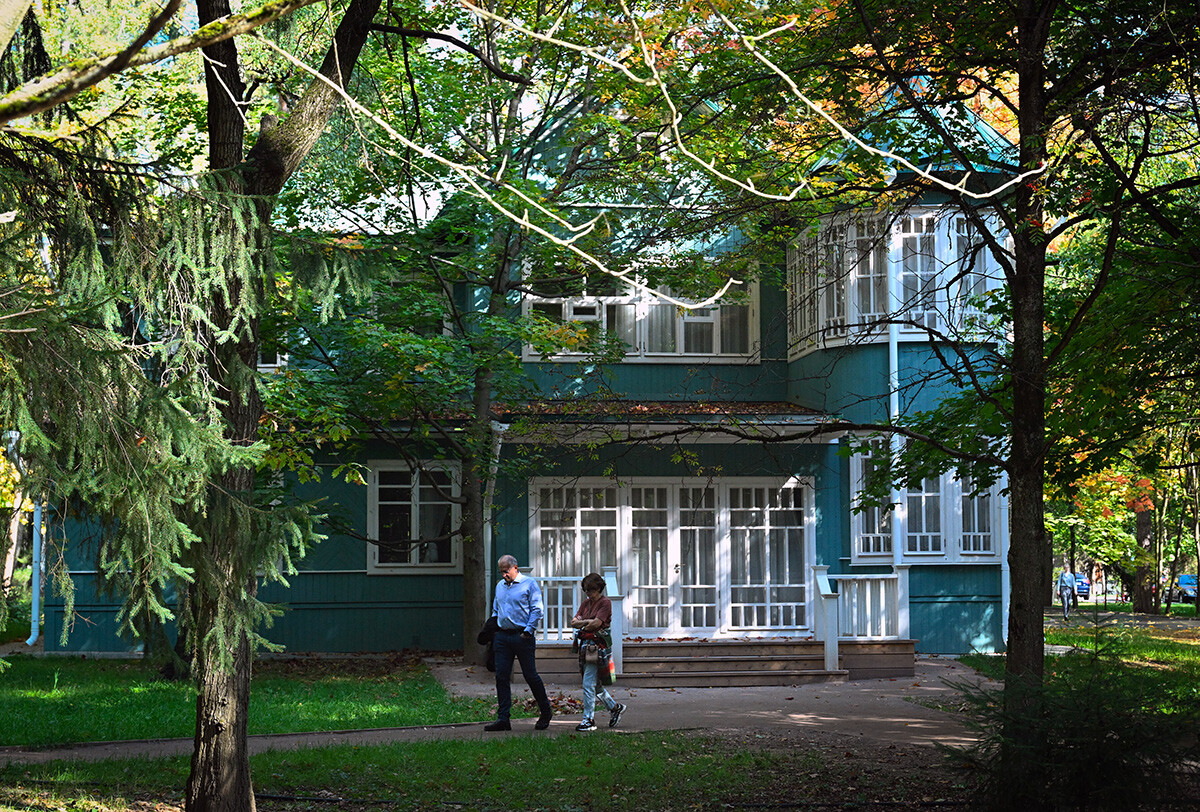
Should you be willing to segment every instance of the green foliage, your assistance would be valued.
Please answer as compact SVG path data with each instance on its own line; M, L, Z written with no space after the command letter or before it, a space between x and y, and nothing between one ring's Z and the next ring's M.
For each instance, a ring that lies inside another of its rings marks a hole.
M1002 692L994 688L960 685L973 728L980 733L979 743L958 753L988 781L985 795L995 807L1058 810L1126 810L1163 808L1182 797L1182 787L1194 777L1197 745L1193 730L1200 716L1195 687L1197 656L1193 646L1181 669L1165 678L1161 669L1128 664L1131 647L1146 652L1146 643L1135 643L1128 634L1098 623L1075 639L1081 646L1077 653L1048 659L1045 681L1038 687L1014 682ZM1023 775L1020 785L1013 785L1006 776Z

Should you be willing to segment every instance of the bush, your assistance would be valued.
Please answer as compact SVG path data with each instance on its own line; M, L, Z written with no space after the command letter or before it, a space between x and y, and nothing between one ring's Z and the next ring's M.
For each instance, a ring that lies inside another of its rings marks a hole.
M985 797L991 808L1010 810L1126 810L1167 808L1184 800L1195 787L1197 746L1195 727L1200 718L1193 691L1181 692L1177 683L1150 668L1126 665L1118 659L1125 643L1123 635L1097 623L1092 645L1065 656L1048 658L1045 678L1041 686L1010 685L1004 690L961 685L972 727L981 735L976 745L956 753L980 772L985 784Z

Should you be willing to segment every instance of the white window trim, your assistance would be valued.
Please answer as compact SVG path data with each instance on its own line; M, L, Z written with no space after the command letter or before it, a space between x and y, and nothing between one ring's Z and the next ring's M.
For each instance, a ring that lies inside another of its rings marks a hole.
M450 540L451 562L421 563L379 563L379 545L374 542L379 540L379 489L378 474L383 471L443 471L451 475L452 495L459 496L461 484L461 473L459 463L452 461L438 461L422 462L419 469L401 461L393 460L368 460L368 472L367 535L371 541L366 544L367 574L406 575L445 574L461 574L463 570L462 537L455 537ZM454 502L451 506L451 528L458 530L461 526L461 506ZM418 507L414 513L414 522L419 515L419 479L414 479L413 487L417 489L418 499L412 503Z
M662 301L649 292L639 291L626 295L612 296L539 297L525 296L522 301L522 315L528 318L535 304L562 304L565 311L580 307L596 307L597 316L580 318L564 312L564 322L599 322L603 327L607 305L633 305L635 309L634 326L637 346L623 356L622 363L651 363L694 364L699 359L712 359L722 363L754 365L761 362L761 340L759 286L756 280L749 287L746 305L748 312L747 351L743 353L699 352L653 352L641 349L648 344L646 337L649 307L653 305L664 305ZM705 315L692 315L694 311L685 311L676 315L675 330L678 343L682 346L685 322L706 322L714 325L714 342L720 344L720 303L701 310L711 311ZM587 357L588 353L564 351L545 357L525 345L522 351L522 360L528 362L550 361L571 363ZM617 333L613 327L605 327L612 335Z

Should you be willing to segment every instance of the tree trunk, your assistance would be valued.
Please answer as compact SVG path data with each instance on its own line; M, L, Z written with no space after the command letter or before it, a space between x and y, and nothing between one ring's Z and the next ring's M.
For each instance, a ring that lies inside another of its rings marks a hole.
M1136 566L1132 599L1134 612L1151 614L1154 610L1154 572L1152 564L1152 548L1154 539L1153 524L1153 513L1148 509L1136 513L1135 526L1136 543L1140 552L1140 559Z
M1009 560L1011 575L1011 593L1004 696L1007 723L1001 747L1000 765L1004 795L996 800L1002 808L1027 811L1044 808L1048 800L1042 797L1045 767L1036 755L1044 743L1037 742L1034 733L1044 669L1044 563L1048 545L1043 508L1045 435L1044 283L1046 260L1046 243L1042 223L1045 211L1036 184L1021 184L1014 193L1013 269L1010 281L1013 318L1011 374L1013 394L1013 434L1009 465L1011 509ZM1020 165L1026 170L1046 165L1047 123L1043 61L1054 3L1037 0L1020 0L1017 9L1019 107L1018 114Z
M0 580L0 597L6 598L10 592L17 558L19 554L22 531L23 503L23 496L20 490L15 489L13 499L13 509L9 520L5 546L2 580Z
M251 615L242 612L241 623L230 622L229 611L239 612L255 601L257 582L253 525L240 508L247 508L253 500L254 470L236 469L223 474L204 521L209 530L198 555L209 576L221 581L211 592L198 582L189 592L193 614L196 657L193 668L198 684L195 742L185 806L187 812L244 812L255 809L246 736L253 651L245 624ZM313 80L290 116L273 129L263 131L244 161L245 126L240 107L246 94L235 41L231 39L204 49L210 170L222 174L229 190L255 202L257 227L250 234L258 251L272 250L268 229L275 196L311 149L341 101L337 92L321 80ZM258 351L258 320L252 317L237 341L210 347L213 380L222 382L226 439L237 445L255 443L263 410L256 383L240 370L255 370ZM380 0L350 0L321 68L322 74L344 87L366 40ZM229 280L229 297L214 296L212 320L219 333L234 323L223 302L237 307L243 291L240 280ZM228 0L196 0L201 26L229 13ZM223 640L229 651L213 650L214 640ZM249 291L254 301L261 301L261 289ZM232 659L230 670L222 653Z
M197 718L191 769L187 784L185 810L211 812L252 812L256 809L249 766L247 727L251 677L251 652L248 639L243 634L236 644L232 669L226 669L213 654L199 652L193 669L198 679Z

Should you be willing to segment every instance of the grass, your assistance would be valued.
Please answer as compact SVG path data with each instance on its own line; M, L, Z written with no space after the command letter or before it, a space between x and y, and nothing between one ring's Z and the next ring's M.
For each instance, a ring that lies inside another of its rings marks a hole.
M513 737L484 741L439 741L372 747L339 747L259 754L251 759L260 809L307 808L439 809L504 810L510 809L635 810L718 808L727 802L766 796L780 775L810 774L823 770L823 759L815 754L749 750L718 739L697 738L680 732L597 736ZM18 800L30 809L127 809L135 798L153 798L179 804L188 769L187 757L167 759L37 765L0 769L0 807ZM332 795L346 800L332 805Z
M1086 669L1099 669L1106 680L1127 682L1139 686L1140 693L1162 713L1189 712L1200 700L1200 642L1195 628L1179 629L1155 626L1152 622L1143 628L1131 628L1104 620L1087 605L1081 605L1079 614L1073 616L1072 625L1064 628L1048 628L1045 633L1046 644L1072 647L1075 651L1066 655L1047 655L1045 669L1046 681L1078 679ZM987 655L971 655L963 658L963 662L995 679L1003 679L1003 658Z
M410 743L373 747L339 747L261 754L251 758L259 810L437 810L602 810L618 812L826 807L853 809L874 806L901 809L940 805L943 800L970 797L960 778L947 778L945 764L929 748L887 749L889 761L859 747L777 741L764 745L759 735L734 738L673 732L529 736ZM0 768L0 808L120 812L180 810L188 765L187 757L167 759L55 764Z
M42 747L75 742L188 737L194 734L195 690L189 682L164 682L147 662L124 660L85 660L15 656L0 681L0 744ZM397 657L386 661L341 661L327 663L268 661L257 664L251 695L249 725L250 733L280 733L373 728L487 720L493 711L493 700L451 698L417 659Z

